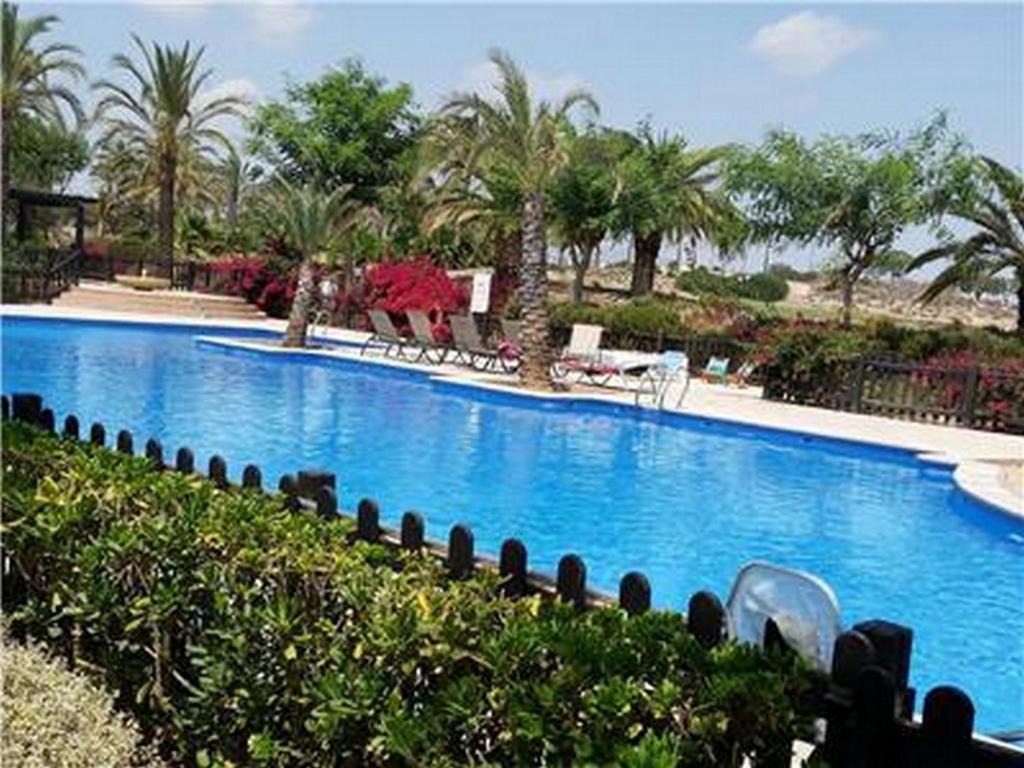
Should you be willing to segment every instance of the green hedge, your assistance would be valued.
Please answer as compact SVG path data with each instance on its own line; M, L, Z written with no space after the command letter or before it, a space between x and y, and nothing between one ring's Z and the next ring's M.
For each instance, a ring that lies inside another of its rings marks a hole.
M775 759L810 726L801 704L816 682L796 659L731 644L707 651L694 640L677 612L652 612L632 619L616 608L577 613L567 605L531 599L496 599L497 576L485 573L463 582L449 583L434 557L353 541L350 523L287 510L282 498L249 491L216 489L201 477L151 470L146 461L60 440L15 423L4 429L4 546L19 577L5 579L5 608L17 628L104 669L107 681L150 734L161 735L167 757L197 765L564 765L739 766L746 755Z
M765 302L777 302L785 299L788 294L788 285L785 278L773 273L760 273L748 275L728 275L711 271L702 266L679 274L676 279L676 287L680 290L700 296L711 296L748 299Z
M553 305L550 309L550 324L555 332L568 330L574 323L587 323L601 325L612 336L656 336L677 337L683 334L683 330L678 311L671 305L655 299L641 299L621 304L603 305L562 303Z

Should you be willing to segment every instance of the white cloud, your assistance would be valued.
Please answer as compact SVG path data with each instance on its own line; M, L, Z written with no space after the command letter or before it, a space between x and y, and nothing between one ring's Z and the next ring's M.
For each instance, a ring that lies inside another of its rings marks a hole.
M840 59L873 43L878 39L878 34L872 30L853 26L834 16L826 16L810 10L797 13L758 29L748 46L752 52L774 63L782 73L805 76L812 76L822 73Z
M255 82L245 78L238 78L223 81L203 91L202 100L207 101L227 96L236 96L251 102L255 101L259 95L259 88Z
M248 4L247 11L252 21L259 32L272 36L270 40L291 39L299 35L315 21L316 13L311 5L298 3L287 0L279 0L272 2L261 2Z
M552 101L558 100L573 90L587 87L585 82L574 73L568 72L552 75L544 75L527 70L526 75L531 94L536 98ZM474 92L486 97L494 95L494 89L498 81L498 69L491 61L484 61L475 65L468 70L463 78L463 89Z

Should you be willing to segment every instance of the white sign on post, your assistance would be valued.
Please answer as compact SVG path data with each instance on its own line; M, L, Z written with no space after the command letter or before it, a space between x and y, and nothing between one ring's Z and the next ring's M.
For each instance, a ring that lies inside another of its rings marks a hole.
M491 283L492 277L492 273L475 273L473 277L471 301L470 312L476 314L483 314L488 312L489 308Z

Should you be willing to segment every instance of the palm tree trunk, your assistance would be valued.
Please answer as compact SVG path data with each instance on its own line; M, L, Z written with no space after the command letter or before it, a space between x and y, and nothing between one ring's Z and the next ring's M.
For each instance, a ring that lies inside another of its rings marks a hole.
M522 212L522 253L520 299L522 310L521 345L521 356L519 374L524 386L545 389L550 388L550 368L552 360L549 338L547 307L546 245L542 199L538 193L528 193L524 201Z
M659 231L648 235L641 235L634 232L635 253L632 280L631 292L633 296L641 296L648 295L653 291L657 260L660 251L662 236Z
M0 130L2 134L0 138L0 146L2 146L2 167L0 185L3 189L0 189L0 209L0 238L5 246L7 245L6 232L9 205L8 196L11 181L10 166L11 154L9 120L5 114L0 120Z
M591 264L593 251L585 246L572 249L571 252L572 264L574 271L572 290L572 301L577 304L582 303L584 291L584 281L586 273Z
M1018 285L1017 288L1017 315L1016 332L1018 336L1024 337L1024 267L1018 267L1016 271Z
M312 262L307 258L303 258L299 268L297 286L289 316L284 343L284 347L304 347L306 342L306 335L311 309L313 304L314 272Z
M169 276L173 284L174 274L174 215L176 171L176 159L173 154L165 153L161 160L158 219L159 257L162 262L167 265Z

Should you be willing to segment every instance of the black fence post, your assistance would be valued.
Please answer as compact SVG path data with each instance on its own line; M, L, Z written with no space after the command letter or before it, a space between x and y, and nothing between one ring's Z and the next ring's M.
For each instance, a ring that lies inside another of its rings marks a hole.
M896 712L898 697L897 687L892 677L886 670L872 666L862 671L855 684L853 694L853 736L847 744L847 750L836 766L899 766L896 722Z
M415 512L411 511L407 511L403 516L401 520L400 533L400 544L403 549L412 550L418 550L422 548L424 544L425 532L425 526L422 516Z
M188 447L181 447L176 454L175 469L179 472L191 475L195 470L195 462L193 453Z
M644 613L650 609L651 603L651 586L645 575L635 571L626 574L620 582L619 595L619 605L628 615L633 616Z
M77 417L73 415L68 415L64 421L63 433L66 438L77 441L80 437L80 426Z
M322 485L317 491L315 499L317 513L319 517L325 520L332 520L336 518L338 510L337 498L334 489L326 485Z
M48 408L41 411L39 419L39 425L42 429L51 434L55 433L55 417L53 411Z
M971 751L975 712L973 704L968 696L960 689L950 686L942 686L932 689L925 698L923 709L921 733L921 753L918 761L920 766L932 768L957 768L971 764Z
M20 421L34 425L38 425L40 416L42 409L42 399L39 395L27 393L15 393L12 397L12 415L14 420Z
M93 423L90 429L90 436L89 441L93 446L102 447L105 443L106 435L104 426L100 423Z
M155 469L160 470L165 469L162 444L154 438L150 438L145 445L145 455Z
M381 532L379 521L379 507L372 499L362 499L357 506L357 527L356 534L359 539L369 542L375 542L379 539Z
M447 563L449 577L454 580L460 580L465 579L472 575L474 567L474 537L470 527L458 523L451 529L449 537L449 549Z
M561 558L558 564L556 582L558 596L580 610L585 607L586 597L586 568L584 562L577 554L567 554Z
M513 598L524 596L527 591L527 571L528 555L527 550L523 542L515 538L505 539L501 546L499 562L499 572L502 578L500 592L504 597Z
M970 427L974 426L975 416L975 409L979 377L979 367L973 367L965 370L964 390L963 397L961 402L960 421L963 426Z
M689 601L687 615L687 628L702 646L709 648L717 646L726 638L727 628L726 611L720 600L714 593L707 591L701 591L694 594Z
M133 439L131 433L125 429L118 432L116 439L116 450L120 453L128 455L133 455Z
M220 489L224 489L228 487L227 470L227 465L225 459L218 455L213 455L208 462L208 477L215 486Z
M262 476L259 467L250 463L244 469L242 475L242 487L246 489L252 489L258 491L262 489Z
M3 395L0 399L0 413L3 421L9 421L11 413L10 402L7 396Z
M889 673L895 683L902 715L908 718L912 716L914 705L914 691L908 687L912 647L913 633L910 628L883 620L871 620L855 624L853 629L865 635L871 643L875 651L875 664Z
M863 390L866 370L866 360L861 356L857 361L855 366L850 394L847 409L856 413L860 413L862 409Z
M279 492L283 494L285 498L285 507L291 511L297 511L300 507L298 499L298 493L297 482L294 476L289 474L285 474L280 479L278 485Z
M332 473L328 471L315 469L307 469L298 471L296 480L297 494L303 498L314 499L319 488L326 485L336 490L336 476Z

